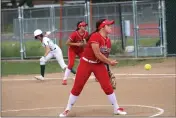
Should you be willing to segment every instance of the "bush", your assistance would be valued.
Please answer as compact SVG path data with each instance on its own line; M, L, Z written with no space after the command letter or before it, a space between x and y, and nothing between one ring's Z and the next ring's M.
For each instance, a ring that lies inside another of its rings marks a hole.
M123 52L122 47L121 41L115 40L116 41L112 41L111 53L110 54L114 55L118 53L122 53Z
M20 57L20 42L18 41L5 41L1 42L1 57ZM27 57L32 56L40 56L44 55L44 50L39 41L34 41L35 40L31 41L25 41L23 45L26 49L25 48L26 52L26 55ZM67 46L64 45L62 51L63 49L63 55L66 56L67 56Z
M4 57L20 57L20 43L17 39L17 41L2 41L1 44L1 56ZM25 41L23 45L25 45L26 49L26 54L28 57L31 56L42 56L44 53L43 47L42 47L40 42L38 41L36 41L32 39L29 41ZM119 40L112 40L111 43L112 41L111 55L121 54L123 53L121 41ZM155 45L158 40L157 38L155 39L145 39L139 40L140 47L141 46L155 46ZM68 47L65 45L65 41L67 40L63 40L62 45L62 51L64 56L67 56L67 51ZM128 39L127 41L127 45L133 45L134 42L133 39Z
M2 33L12 33L13 31L13 24L8 24L7 26L6 24L2 30Z
M14 42L10 41L5 41L1 42L1 57L20 57L20 44L21 43L17 42L12 41Z

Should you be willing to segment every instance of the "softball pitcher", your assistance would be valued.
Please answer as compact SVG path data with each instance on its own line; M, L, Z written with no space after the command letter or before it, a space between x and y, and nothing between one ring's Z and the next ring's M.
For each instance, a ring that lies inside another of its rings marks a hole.
M122 109L124 108L120 108L117 102L116 97L116 96L110 82L109 76L106 68L104 64L105 63L111 65L111 66L115 66L118 62L115 60L110 59L106 57L106 54L109 53L109 48L108 50L107 45L108 37L107 36L110 32L111 34L112 29L111 25L114 24L114 21L112 21L105 19L101 19L103 20L99 20L96 24L96 31L92 33L88 39L88 42L84 50L84 52L79 64L77 71L75 80L69 98L67 106L64 112L59 115L61 117L67 117L72 107L75 103L83 88L91 74L93 72L95 76L99 82L101 86L101 87L107 96L109 100L113 106L113 113L116 115L123 115L128 114Z
M54 57L55 57L62 69L64 70L68 67L67 66L64 61L62 52L58 45L54 44L52 40L45 36L48 36L50 33L51 32L47 33L47 31L45 35L44 35L42 31L39 29L38 29L34 31L34 35L35 39L37 39L41 41L42 45L45 49L45 52L44 57L43 55L40 59L40 62L41 76L35 76L36 79L40 80L44 80L45 66L46 62L50 59Z
M107 43L106 41L107 45L106 43L107 47L107 51L104 55L108 58L111 50L111 41L108 37L107 39ZM108 72L110 72L110 68L108 64L105 64L106 67ZM95 81L97 81L98 83L98 81L95 77Z
M105 64L106 67L110 78L111 86L112 84L113 89L116 89L116 78L110 69L110 68L108 64ZM107 39L107 43L106 41L107 45L106 43L107 47L107 50L105 54L104 54L108 59L111 49L111 41L108 37ZM95 81L98 82L98 81L95 77Z
M70 73L72 68L73 68L75 59L77 55L80 59L81 58L83 53L84 47L86 43L86 40L85 40L88 36L88 32L86 30L87 23L86 23L83 21L79 21L77 24L77 29L73 32L71 34L69 37L69 38L66 43L69 46L68 51L68 68L66 69L64 77L62 83L63 85L67 85L67 79Z

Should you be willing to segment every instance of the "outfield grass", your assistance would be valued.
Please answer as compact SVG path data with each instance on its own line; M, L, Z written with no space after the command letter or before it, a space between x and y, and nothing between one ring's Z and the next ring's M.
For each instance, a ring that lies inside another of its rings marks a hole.
M2 41L1 44L1 56L4 57L20 57L20 43L16 41ZM36 40L31 40L33 41L28 41L24 42L26 50L26 54L28 57L31 56L42 56L44 53L43 47L42 47L40 42ZM148 39L143 39L139 40L139 45L142 46L155 46L156 42L160 39L156 38L150 38ZM112 41L112 49L111 54L122 53L122 50L121 41L117 40L113 40L115 41ZM63 55L66 56L67 56L67 48L68 48L65 44L65 40L63 40L62 45L63 49L62 47ZM133 39L128 39L127 41L127 45L134 45L134 43Z
M140 40L138 40L139 46L146 47L155 46L157 41L160 39L158 38L143 38ZM127 41L127 45L134 45L134 40L132 39L128 39Z
M39 61L28 61L30 62L24 61L15 61L17 62L2 61L1 64L1 75L4 76L12 75L16 75L25 74L23 75L30 74L39 74L40 72L40 68ZM63 71L60 66L56 61L49 61L46 65L46 73L52 73L61 72ZM78 61L76 61L75 64L75 68L77 67L78 63ZM67 61L64 62L67 63Z
M22 61L24 62L8 62L2 61L1 65L2 69L0 70L2 70L1 74L2 76L15 75L21 75L34 74L38 74L40 73L40 69L39 62L35 61L31 62ZM130 66L134 66L139 64L152 63L160 63L164 61L164 59L152 59L148 60L142 59L144 60L119 60L119 64L116 67L120 68L118 67ZM46 65L46 73L53 73L62 72L62 70L56 61L51 61L53 62L48 62ZM74 69L76 69L78 65L78 62L80 61L76 61L75 64Z
M4 41L2 42L1 43L1 49L2 51L1 50L2 57L20 57L20 43L16 41ZM24 43L24 45L26 49L26 54L29 56L41 56L44 52L43 47L42 47L40 42L38 41L28 41Z

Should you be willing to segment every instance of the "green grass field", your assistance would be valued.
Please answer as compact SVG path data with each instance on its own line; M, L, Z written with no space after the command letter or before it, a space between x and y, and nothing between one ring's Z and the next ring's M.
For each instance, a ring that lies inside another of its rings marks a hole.
M2 41L1 44L1 57L20 57L20 43L16 41ZM44 53L43 47L42 47L40 42L36 40L31 40L33 41L28 41L24 42L26 50L26 53L27 57L34 56L42 56ZM117 40L112 40L112 49L111 54L115 54L124 52L122 50L121 41ZM145 39L139 40L139 45L142 46L155 46L156 42L160 39L156 38L147 38L149 39ZM63 49L62 47L63 55L66 56L67 56L67 48L68 48L65 44L64 39L62 45ZM133 39L128 39L127 41L127 45L134 45L134 43Z
M40 72L40 68L39 61L32 62L28 62L24 61L26 62L3 62L1 63L2 73L1 71L2 76L13 75L28 74L36 74ZM61 69L59 64L56 63L58 62L48 62L46 65L46 73L50 73L60 72L63 70Z
M39 74L40 72L40 70L39 61L34 61L30 62L24 61L12 62L2 61L1 66L2 70L1 74L2 76L15 75L20 75L24 74L22 75L33 74ZM160 63L164 61L164 59L152 59L144 60L146 59L143 59L139 60L119 60L119 64L116 67L120 68L118 67L130 66L134 66L139 64L143 64L150 63L150 64L155 63ZM46 64L46 73L53 73L62 72L62 70L56 61L51 61ZM75 63L74 69L76 69L78 65L78 59Z

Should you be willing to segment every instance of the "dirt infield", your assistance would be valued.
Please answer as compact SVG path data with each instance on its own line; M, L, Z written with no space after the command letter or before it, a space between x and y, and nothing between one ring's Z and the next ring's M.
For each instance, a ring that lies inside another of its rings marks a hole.
M117 97L119 105L125 109L129 115L126 116L176 116L175 112L176 110L175 102L176 98L175 84L176 82L175 66L176 64L173 59L171 60L167 60L161 63L152 64L152 70L148 71L143 69L143 65L133 66L118 68L112 68L112 70L115 74L117 78L117 90L115 90ZM2 110L1 115L4 116L56 116L63 111L68 99L69 93L73 84L73 79L69 79L68 85L66 86L61 85L61 80L63 76L63 73L55 73L51 74L46 75L47 80L42 82L33 79L34 75L30 75L20 76L21 75L4 77L2 79ZM70 111L70 116L113 116L112 111L112 107L109 102L106 95L105 95L100 87L99 83L94 80L92 76L87 83L83 91L71 112Z

